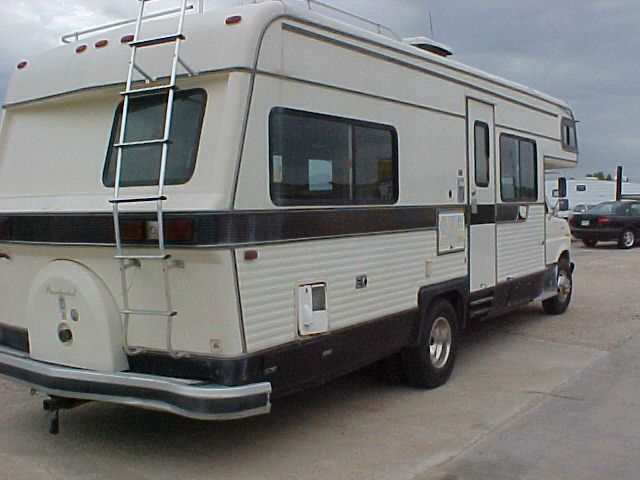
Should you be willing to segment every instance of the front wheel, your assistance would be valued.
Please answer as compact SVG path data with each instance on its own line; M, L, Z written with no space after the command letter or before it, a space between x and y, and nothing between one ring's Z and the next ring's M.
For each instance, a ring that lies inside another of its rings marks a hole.
M568 309L571 299L573 290L572 275L570 262L563 258L558 262L557 273L558 292L556 296L542 302L544 310L547 314L556 315L564 313Z
M450 303L443 299L437 299L429 306L418 347L407 348L402 354L403 368L408 382L413 386L421 388L436 388L446 383L454 368L458 347L458 324L456 312Z
M619 243L620 248L626 249L630 249L635 245L636 241L636 236L634 230L630 229L625 229L622 234L620 238Z

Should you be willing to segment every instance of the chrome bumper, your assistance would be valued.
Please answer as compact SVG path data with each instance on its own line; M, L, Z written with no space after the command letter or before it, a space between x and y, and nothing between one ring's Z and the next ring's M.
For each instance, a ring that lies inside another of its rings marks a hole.
M236 387L228 387L187 380L122 372L112 373L89 371L49 364L0 350L0 376L14 382L19 383L51 396L84 400L109 402L169 412L185 417L206 420L230 420L269 413L271 388L269 382Z

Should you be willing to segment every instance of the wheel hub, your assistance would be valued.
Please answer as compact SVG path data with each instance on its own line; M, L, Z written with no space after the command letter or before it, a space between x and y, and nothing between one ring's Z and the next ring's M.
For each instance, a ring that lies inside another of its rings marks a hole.
M441 368L446 365L450 355L452 340L452 333L450 325L447 319L443 317L439 317L434 323L430 332L429 347L429 352L432 365L436 368Z
M560 302L565 302L571 292L572 284L571 280L568 275L565 271L561 271L558 275L558 298Z

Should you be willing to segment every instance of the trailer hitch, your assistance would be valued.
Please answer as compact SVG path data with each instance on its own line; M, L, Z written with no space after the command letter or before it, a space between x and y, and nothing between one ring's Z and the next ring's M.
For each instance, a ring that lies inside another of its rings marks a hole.
M60 428L60 410L70 410L86 403L88 401L56 397L51 397L43 400L43 410L49 413L49 433L53 435L58 435Z

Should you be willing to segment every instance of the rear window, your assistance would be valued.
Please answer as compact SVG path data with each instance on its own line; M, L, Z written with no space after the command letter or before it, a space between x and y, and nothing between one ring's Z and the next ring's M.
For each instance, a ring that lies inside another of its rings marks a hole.
M166 185L185 184L193 175L204 115L206 100L206 92L200 88L176 92L173 111L165 181ZM163 94L131 98L124 142L134 142L161 139L164 133L165 116L167 104L167 96ZM162 144L123 148L122 160L121 187L158 185L162 150ZM114 187L118 148L113 147L120 139L123 103L116 109L107 157L103 173L103 182L105 186Z

